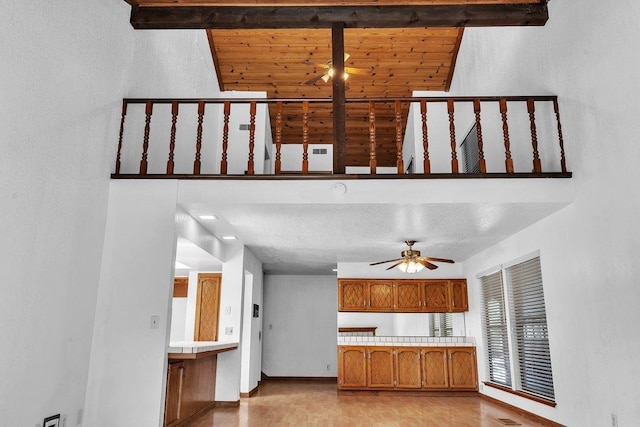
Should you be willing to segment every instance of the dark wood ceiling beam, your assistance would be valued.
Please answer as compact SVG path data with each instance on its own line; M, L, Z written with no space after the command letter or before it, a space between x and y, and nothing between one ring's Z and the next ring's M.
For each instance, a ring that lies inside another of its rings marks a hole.
M346 28L395 28L418 27L473 27L496 26L542 26L548 21L548 11L546 2L538 3L492 4L426 5L384 6L244 6L172 6L154 7L132 6L131 23L135 29L258 29L315 28L331 28L334 22L342 22Z

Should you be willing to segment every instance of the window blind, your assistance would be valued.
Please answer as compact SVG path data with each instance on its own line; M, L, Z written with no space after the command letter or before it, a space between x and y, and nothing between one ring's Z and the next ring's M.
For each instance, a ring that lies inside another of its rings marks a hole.
M480 278L481 282L482 303L483 307L481 315L482 322L485 333L485 344L487 375L489 381L506 386L511 387L512 383L511 374L507 323L501 270L495 273Z
M550 355L546 314L539 256L532 259L505 269L509 292L509 305L511 309L511 322L517 350L517 360L521 390L535 395L554 400L554 391Z
M438 337L453 337L453 318L452 313L431 313L431 336Z

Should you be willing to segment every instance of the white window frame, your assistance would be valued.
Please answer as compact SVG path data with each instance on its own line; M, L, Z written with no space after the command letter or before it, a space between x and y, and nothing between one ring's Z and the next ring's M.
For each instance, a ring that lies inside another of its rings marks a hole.
M517 394L529 395L541 400L555 403L555 394L553 391L553 380L552 373L550 378L552 394L539 394L534 391L528 390L523 390L519 359L519 350L516 336L517 335L512 284L509 282L507 272L510 268L528 261L538 258L540 265L540 270L542 270L539 250L481 273L476 276L482 283L482 278L498 272L501 274L502 286L502 292L508 335L508 353L511 382L510 386L499 383L495 383L491 381L487 342L487 336L486 325L483 318L482 327L486 358L485 360L487 380L489 385L496 384L501 388L509 388ZM483 295L482 302L482 311L484 318L485 303ZM545 323L546 329L548 332L548 325L545 306ZM551 352L549 348L549 367L551 369ZM542 302L544 304L544 289L541 289ZM542 280L542 272L540 272L540 280Z

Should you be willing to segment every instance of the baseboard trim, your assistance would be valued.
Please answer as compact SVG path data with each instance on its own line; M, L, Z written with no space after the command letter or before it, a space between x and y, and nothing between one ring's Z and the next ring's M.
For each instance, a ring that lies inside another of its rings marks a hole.
M239 400L237 401L218 401L214 402L216 408L223 408L227 407L228 408L238 407L240 406L240 402Z
M363 395L368 394L378 396L397 396L401 394L406 396L427 397L476 397L480 394L475 391L449 391L427 390L403 389L384 390L380 389L376 390L367 390L365 389L359 390L339 389L337 392L338 396L346 396Z
M186 418L174 424L171 424L172 427L177 427L186 426L190 425L193 421L202 415L206 412L217 406L217 402L213 401L208 404L204 407Z
M489 401L497 405L504 407L513 411L524 417L541 424L547 427L566 427L566 426L543 417L518 407L502 401L493 397L483 394L479 394L481 398Z
M260 387L261 383L261 381L259 381L257 386L255 387L247 393L240 393L240 398L249 398L253 396L257 392Z
M329 382L333 382L337 383L337 377L304 377L282 376L269 376L262 372L261 375L263 381L310 381Z

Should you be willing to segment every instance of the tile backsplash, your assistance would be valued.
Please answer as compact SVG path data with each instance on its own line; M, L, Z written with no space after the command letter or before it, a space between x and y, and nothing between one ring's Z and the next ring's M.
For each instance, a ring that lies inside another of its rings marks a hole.
M366 336L356 335L343 335L347 333L340 333L338 337L338 345L355 345L378 346L386 346L390 345L397 346L475 346L475 339L472 337L435 337L413 336L376 336L370 335Z

